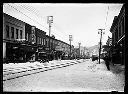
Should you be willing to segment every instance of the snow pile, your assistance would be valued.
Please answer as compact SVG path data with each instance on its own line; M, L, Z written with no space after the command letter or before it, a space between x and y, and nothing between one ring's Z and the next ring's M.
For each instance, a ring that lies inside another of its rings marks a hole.
M86 64L86 70L88 70L92 72L96 72L107 71L107 68L104 61L102 59L100 65L98 61L93 61L93 63L90 59L87 63L87 61L85 62Z

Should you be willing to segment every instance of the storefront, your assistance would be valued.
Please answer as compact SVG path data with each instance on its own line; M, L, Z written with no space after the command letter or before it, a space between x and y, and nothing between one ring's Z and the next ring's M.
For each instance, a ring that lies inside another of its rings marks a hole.
M31 60L35 61L35 53L37 48L35 46L29 45L25 43L19 43L15 42L9 43L11 42L6 42L6 58L5 63L15 63L26 62L30 60Z
M125 36L121 38L118 42L119 48L120 46L119 50L120 60L122 62L120 62L123 66L125 63Z
M46 50L45 52L45 47L41 46L43 47L38 47L37 54L37 61L40 60L46 60L48 58L47 55Z

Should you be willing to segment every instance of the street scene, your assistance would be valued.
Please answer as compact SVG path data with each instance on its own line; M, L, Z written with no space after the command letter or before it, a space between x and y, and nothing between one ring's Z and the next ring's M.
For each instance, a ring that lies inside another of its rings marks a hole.
M85 3L81 4L71 3L72 4L64 3L3 3L3 92L124 92L125 90L125 4L121 3L110 3L106 4L102 3L91 3L87 4Z

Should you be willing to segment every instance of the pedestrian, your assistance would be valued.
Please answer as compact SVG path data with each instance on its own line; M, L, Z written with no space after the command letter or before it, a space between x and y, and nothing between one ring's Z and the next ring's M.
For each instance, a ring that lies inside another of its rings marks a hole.
M104 58L104 59L107 69L110 70L110 66L109 68L110 63L109 59L110 59L106 54Z

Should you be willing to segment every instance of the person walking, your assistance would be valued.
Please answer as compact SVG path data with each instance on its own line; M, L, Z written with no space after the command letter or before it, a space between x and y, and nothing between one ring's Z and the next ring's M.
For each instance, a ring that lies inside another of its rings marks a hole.
M110 57L107 56L109 55L105 55L104 59L107 69L110 70L109 64L110 66L110 60L109 62L110 58Z

